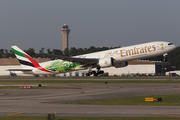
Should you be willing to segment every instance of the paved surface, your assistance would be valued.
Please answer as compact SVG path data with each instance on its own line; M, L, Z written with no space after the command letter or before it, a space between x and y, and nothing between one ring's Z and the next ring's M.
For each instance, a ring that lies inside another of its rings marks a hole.
M56 116L64 116L71 117L75 116L86 117L180 117L180 106L135 106L113 105L85 105L67 104L63 104L63 102L80 101L99 100L121 98L132 97L137 96L141 96L173 94L180 94L180 84L43 84L46 85L52 86L73 87L77 87L82 89L0 89L0 116L7 116L5 115L13 116L46 116L51 113L56 113ZM3 85L14 85L12 84L0 84ZM36 85L34 84L25 84L28 85Z

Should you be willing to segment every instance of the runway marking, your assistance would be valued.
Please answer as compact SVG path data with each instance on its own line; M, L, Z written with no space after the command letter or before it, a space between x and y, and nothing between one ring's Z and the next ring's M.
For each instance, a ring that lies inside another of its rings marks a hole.
M180 117L180 115L177 115L165 114L153 113L152 114L156 115L169 116L176 117Z
M5 116L10 116L20 114L24 113L22 112L18 112L16 113L8 114Z

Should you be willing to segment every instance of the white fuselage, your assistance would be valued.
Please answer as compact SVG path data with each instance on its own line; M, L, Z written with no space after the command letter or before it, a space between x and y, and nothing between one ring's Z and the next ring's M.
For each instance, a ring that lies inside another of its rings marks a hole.
M168 53L175 49L175 45L169 45L168 46L169 42L151 42L147 43L135 45L125 47L114 49L98 52L87 54L77 56L75 57L90 58L95 58L99 59L107 57L112 57L117 60L118 60L122 61L120 62L133 60L138 59L142 59L157 56L162 55L166 53Z

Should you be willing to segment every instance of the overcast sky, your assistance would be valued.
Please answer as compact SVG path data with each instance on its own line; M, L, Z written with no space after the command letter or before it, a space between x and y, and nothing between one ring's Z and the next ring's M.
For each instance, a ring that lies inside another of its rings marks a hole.
M90 46L101 47L110 47L125 46L142 43L154 41L166 41L173 42L176 46L180 46L180 0L0 0L0 49L6 49L10 50L10 46L14 45L18 46L24 50L29 48L33 48L38 52L43 46L46 50L47 48L54 49L62 49L62 36L61 31L63 24L67 24L70 30L69 39L69 47L84 48L89 48Z

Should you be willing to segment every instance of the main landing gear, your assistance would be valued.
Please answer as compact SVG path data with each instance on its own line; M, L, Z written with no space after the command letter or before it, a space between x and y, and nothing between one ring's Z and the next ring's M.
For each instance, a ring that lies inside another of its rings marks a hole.
M94 71L92 71L87 73L86 72L86 76L88 76L92 75L97 76L104 73L104 71L96 71L98 72Z
M101 71L100 68L97 68L97 72L95 71L90 70L93 68L89 68L89 72L85 74L87 75L85 76L89 76L92 75L97 76L104 73L104 71Z

